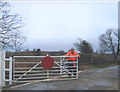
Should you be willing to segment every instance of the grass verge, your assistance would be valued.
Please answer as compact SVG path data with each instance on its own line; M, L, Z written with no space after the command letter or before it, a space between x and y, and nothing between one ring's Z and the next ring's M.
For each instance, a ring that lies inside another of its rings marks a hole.
M81 65L79 66L79 70L85 70L90 69L103 68L115 66L118 64L112 64L110 65Z

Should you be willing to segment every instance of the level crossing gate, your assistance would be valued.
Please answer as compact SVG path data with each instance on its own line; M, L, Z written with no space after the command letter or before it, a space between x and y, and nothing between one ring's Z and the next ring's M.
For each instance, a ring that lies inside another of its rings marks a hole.
M2 77L5 77L1 79L4 79L2 86L5 86L5 82L8 81L9 81L9 84L16 83L22 83L26 82L25 83L29 82L38 81L38 80L40 81L48 79L64 80L69 79L78 79L78 57L76 56L67 56L68 57L77 57L77 60L74 62L67 61L66 56L15 56L14 57L10 57L9 59L4 58L2 61L5 63L2 65L6 66L5 65L6 60L10 61L9 62L9 69L5 69L5 67L4 68L3 66L3 70L9 71L9 80L6 79L5 75L5 71L3 71ZM45 62L45 58L48 58L46 57L52 58L54 62L52 64L54 65L50 68L48 69L45 67L50 66L51 62L50 59L46 59L46 63ZM49 64L47 65L45 65L48 61ZM77 66L73 66L73 62L75 65ZM5 58L5 55L4 56ZM71 76L68 76L69 75Z

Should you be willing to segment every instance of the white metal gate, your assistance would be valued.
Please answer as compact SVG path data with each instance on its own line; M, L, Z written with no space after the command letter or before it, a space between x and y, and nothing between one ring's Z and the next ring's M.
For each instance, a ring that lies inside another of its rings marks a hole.
M47 57L45 56L14 56L13 61L14 59L14 68L13 75L14 73L13 77L14 75L13 81L16 82L30 82L36 80L51 79L77 79L78 77L78 57L77 59L75 62L70 62L65 59L66 56L49 56L53 58L55 63L53 68L49 70L45 70L41 65L41 62L44 57ZM76 65L75 67L71 64L75 63ZM68 56L71 57L76 57L78 56ZM67 75L69 74L70 76ZM68 65L69 63L69 67ZM74 75L75 74L77 75Z
M64 80L69 79L77 79L78 77L78 57L76 56L67 56L70 57L77 57L77 60L74 62L67 61L65 58L67 57L65 56L49 56L52 57L54 60L54 66L53 68L49 70L45 70L41 65L41 62L44 57L47 57L45 56L15 56L12 58L13 57L6 58L5 53L5 51L0 51L0 87L1 87L5 86L6 82L8 82L10 86L12 83L25 82L30 82L38 80L55 79L63 79L61 80L66 79ZM74 68L73 63L77 64L76 65ZM69 73L70 77L68 75ZM69 66L67 65L70 64ZM7 71L7 75L6 73ZM75 74L77 75L74 75Z

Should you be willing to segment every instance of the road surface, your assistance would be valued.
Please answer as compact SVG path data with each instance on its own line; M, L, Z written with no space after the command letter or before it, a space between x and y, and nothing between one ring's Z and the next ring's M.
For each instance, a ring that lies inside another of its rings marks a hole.
M19 86L15 86L7 88L4 88L4 90L118 90L118 66L114 66L114 67L103 68L99 69L93 69L82 72L79 73L79 77L78 80L72 80L56 81L40 82L29 84L27 84Z

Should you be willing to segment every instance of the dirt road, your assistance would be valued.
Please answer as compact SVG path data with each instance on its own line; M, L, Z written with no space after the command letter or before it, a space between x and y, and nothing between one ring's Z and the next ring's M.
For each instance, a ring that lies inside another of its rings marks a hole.
M72 80L56 81L40 82L22 86L18 87L7 88L7 90L118 90L118 66L114 66L114 67L105 68L97 69L88 70L84 72L80 72L79 75L79 79L77 80Z

